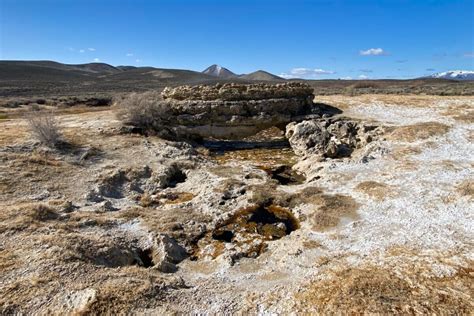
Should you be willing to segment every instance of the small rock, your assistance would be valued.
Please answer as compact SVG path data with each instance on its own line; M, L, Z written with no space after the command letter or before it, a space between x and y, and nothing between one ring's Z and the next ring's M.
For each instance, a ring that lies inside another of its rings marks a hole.
M49 191L47 190L45 190L40 193L35 195L30 196L30 199L33 200L39 201L47 199L51 195Z
M95 190L91 190L90 192L85 195L85 199L88 201L94 202L96 203L104 201L104 197Z
M118 210L117 208L113 207L112 203L109 201L107 200L102 202L95 206L97 207L96 211L99 212L112 212Z
M65 213L69 213L74 211L74 210L78 208L77 206L73 205L74 204L70 201L66 201L62 206L62 207L61 211Z
M92 288L87 288L82 290L76 291L71 293L66 296L62 305L62 310L59 314L65 313L70 314L81 314L87 311L88 307L96 301L97 297L97 291Z
M79 161L84 161L91 157L91 156L96 155L97 151L95 148L90 147L88 148L87 148L85 152L80 156Z
M185 249L181 246L173 239L166 235L161 235L156 238L155 244L153 248L153 259L154 267L160 271L166 273L172 273L177 271L176 264L182 261L187 257L187 253Z

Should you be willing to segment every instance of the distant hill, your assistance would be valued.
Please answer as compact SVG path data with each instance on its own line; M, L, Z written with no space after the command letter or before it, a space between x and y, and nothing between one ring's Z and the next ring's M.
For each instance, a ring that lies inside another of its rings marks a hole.
M427 77L430 78L439 78L443 79L460 80L464 80L469 81L474 80L474 71L460 70L451 70L453 71L449 71L437 73Z
M133 80L143 81L147 80L154 81L158 81L164 83L175 84L191 84L216 80L215 77L198 72L189 70L156 68L152 67L137 67L107 76L106 79L111 81L120 80L128 81Z
M75 64L64 64L52 61L0 61L0 66L3 69L9 69L36 68L42 69L44 71L48 71L48 69L53 69L57 70L70 71L82 72L91 73L98 73L102 74L107 73L114 73L119 72L122 70L115 67L105 63L97 63Z
M0 61L0 98L45 97L53 97L59 99L63 97L92 96L104 96L108 97L118 94L147 91L152 90L159 91L168 86L224 83L229 82L249 83L256 82L283 82L284 79L262 70L242 75L236 75L228 69L214 65L208 68L208 73L178 69L169 69L150 67L120 66L115 67L105 63L65 64L53 61ZM426 78L410 80L375 80L368 82L345 80L295 80L309 83L315 90L315 95L322 94L337 94L347 90L373 93L377 91L387 93L398 93L402 91L409 93L417 93L462 95L474 95L474 82L467 79L472 72L464 71L460 71L449 74L438 74L439 78ZM440 78L446 76L450 79Z
M120 69L105 63L86 63L88 64L69 65L65 65L68 67L74 69L96 73L105 74L105 73L109 73L109 74L121 72L122 70Z
M216 77L227 79L228 78L235 78L238 76L237 75L229 70L228 69L216 64L214 64L205 69L202 73Z
M160 90L167 86L203 84L212 84L233 80L246 81L238 78L226 79L190 70L170 69L164 69L148 67L120 66L116 67L103 63L91 63L75 65L65 64L52 61L0 61L0 97L17 96L36 96L100 94L112 94L118 92L122 93L152 90Z
M261 70L259 70L252 73L240 76L240 78L249 80L262 81L271 81L286 80L282 78L265 71Z
M119 65L121 66L116 66L116 68L117 68L124 71L130 70L138 68L138 67L133 66Z

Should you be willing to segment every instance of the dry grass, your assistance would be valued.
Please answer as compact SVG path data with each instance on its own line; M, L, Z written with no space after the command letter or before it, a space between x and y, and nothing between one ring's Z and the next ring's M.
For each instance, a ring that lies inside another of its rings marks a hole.
M358 217L357 212L356 212L359 206L352 197L339 194L333 195L321 194L313 197L312 202L320 207L311 215L312 226L315 231L325 231L337 226L342 218L349 218L355 221Z
M258 165L264 166L287 165L292 165L296 163L297 157L291 148L279 149L252 149L229 151L225 152L222 154L212 154L211 157L216 160L220 164L225 164L231 162L241 162L252 163Z
M453 105L449 106L447 110L445 110L442 114L446 116L450 117L459 122L470 123L474 123L474 110L471 104L463 104L461 105Z
M165 199L165 204L179 204L191 201L195 196L193 193L187 192L175 192L171 193L162 195L162 198Z
M405 160L407 157L417 155L421 153L422 151L423 150L419 147L409 146L402 146L404 147L397 146L392 150L391 155L395 160Z
M6 204L10 204L14 202L30 200L31 196L40 194L43 192L48 191L50 195L54 195L56 192L62 194L69 194L77 192L77 187L71 185L72 177L82 171L81 167L64 161L61 157L54 154L38 151L22 153L6 153L2 154L3 164L0 163L0 173L4 175L0 180L0 187L3 191L0 195L0 201Z
M188 227L186 223L192 222L203 223L211 222L208 216L191 209L181 208L160 209L148 208L134 207L118 212L117 217L128 220L140 219L141 224L149 230L166 234L175 239L181 244L191 245L202 232L192 225Z
M449 131L450 127L444 124L437 122L424 122L411 125L404 126L396 128L389 136L390 139L398 141L410 142L414 142L418 140L424 140L436 136L441 136L445 134Z
M302 244L304 248L309 249L311 249L320 248L324 246L319 242L315 240L305 240Z
M29 135L28 130L25 126L15 123L11 121L0 122L0 146L4 146L9 145L13 143L22 141L27 139L28 135Z
M468 123L474 123L474 110L471 110L464 113L457 114L453 115L450 116L457 121Z
M105 315L120 314L132 314L134 310L150 306L150 297L154 297L162 295L166 284L165 281L158 276L149 276L143 279L142 271L135 271L135 273L129 273L131 272L122 275L118 275L113 278L109 278L100 283L100 286L95 300L83 310L81 314Z
M383 200L387 197L392 197L395 193L393 188L386 184L374 181L365 181L360 183L356 186L356 190L358 191L366 194L372 198L378 201L382 201Z
M470 198L470 199L474 199L474 181L472 180L466 180L457 186L458 193L459 192L462 196L466 196Z
M2 271L6 271L6 269L13 267L18 264L19 259L13 252L6 250L0 250L0 270Z
M460 171L464 168L455 161L451 160L443 160L437 163L436 162L436 166L441 166L443 169L451 171Z
M139 203L140 206L145 207L149 207L156 203L151 197L148 193L144 193L144 194L140 196Z
M432 278L421 277L418 270L408 270L401 273L395 273L391 270L375 266L367 266L362 268L342 269L326 273L327 279L310 283L306 290L296 295L297 310L308 312L315 312L323 314L354 314L358 315L367 314L435 314L444 315L453 314L466 315L471 314L474 307L472 299L473 290L472 271L460 268L455 276L443 278L431 277Z
M63 162L60 160L47 153L39 152L35 151L29 156L24 158L28 161L28 162L42 165L55 166L60 166Z
M28 204L24 204L14 207L4 207L0 215L0 233L8 231L19 231L27 229L31 229L33 230L38 227L43 225L44 222L57 219L59 216L55 209L45 204L39 203L30 203Z

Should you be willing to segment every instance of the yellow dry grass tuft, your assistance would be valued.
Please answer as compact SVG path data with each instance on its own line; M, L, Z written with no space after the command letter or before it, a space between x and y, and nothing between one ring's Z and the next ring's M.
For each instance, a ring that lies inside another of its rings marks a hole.
M219 164L225 164L231 162L239 162L252 163L258 165L274 166L277 165L294 165L297 161L297 157L291 148L277 149L269 149L261 148L259 149L248 149L242 150L228 151L222 154L213 154L211 157Z
M59 215L53 208L41 203L35 203L31 204L24 204L14 207L4 207L0 215L0 232L30 229L34 229L39 226L44 222L57 219Z
M459 192L462 196L466 196L470 198L470 199L474 199L474 181L472 180L466 180L457 186L458 193Z
M422 149L418 147L410 146L406 147L408 146L399 147L400 146L396 147L392 150L391 155L394 159L399 161L402 160L402 161L406 159L407 157L417 155L421 153Z
M354 220L358 218L357 210L359 205L352 197L339 194L334 195L322 194L313 196L312 203L319 206L311 217L312 225L313 229L317 231L325 231L337 226L342 218L348 218Z
M187 192L176 192L172 193L166 194L162 197L167 200L163 203L168 204L178 204L188 202L192 200L195 196L193 193Z
M424 140L436 136L441 136L445 134L449 131L450 127L444 124L437 122L424 122L415 124L399 127L394 130L389 136L390 139L398 141L413 142L419 140Z
M393 270L376 266L367 266L359 268L344 268L326 273L327 278L310 283L307 288L296 295L296 309L310 313L333 314L443 314L470 314L474 307L472 296L474 288L472 280L472 270L459 268L457 273L450 277L422 277L420 272L415 269L396 274Z
M390 186L386 184L374 181L365 181L360 183L356 186L356 190L365 194L378 201L381 201L385 199L385 197L389 197L394 195L395 194L394 189Z
M459 122L470 123L474 123L474 109L473 109L471 104L461 104L463 105L449 106L447 110L442 113L444 115L450 117Z

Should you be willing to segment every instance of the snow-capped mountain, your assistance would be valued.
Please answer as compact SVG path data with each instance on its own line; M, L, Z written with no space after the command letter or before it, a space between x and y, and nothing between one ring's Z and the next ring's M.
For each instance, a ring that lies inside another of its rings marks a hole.
M451 71L448 71L444 72L436 73L428 77L433 78L441 78L445 79L462 80L474 80L474 71L462 70L455 70Z
M218 77L223 78L229 78L236 77L236 74L235 74L226 68L223 67L215 64L205 69L202 73Z

